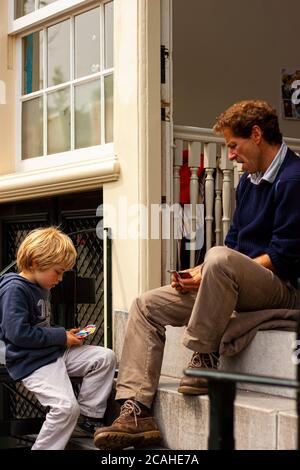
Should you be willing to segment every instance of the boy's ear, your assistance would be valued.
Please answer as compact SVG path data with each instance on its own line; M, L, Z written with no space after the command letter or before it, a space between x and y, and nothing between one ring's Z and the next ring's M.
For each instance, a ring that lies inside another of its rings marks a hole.
M33 260L31 264L30 269L33 270L39 269L39 265L38 265L37 261Z

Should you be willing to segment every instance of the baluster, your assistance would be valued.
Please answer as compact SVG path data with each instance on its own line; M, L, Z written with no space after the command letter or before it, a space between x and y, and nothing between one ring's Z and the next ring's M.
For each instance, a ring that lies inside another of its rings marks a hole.
M242 164L235 162L233 163L234 173L234 189L236 189L238 185L240 179L243 173L242 166Z
M174 163L173 168L173 179L174 187L173 200L173 204L180 204L180 169L183 163L183 139L175 139ZM180 255L179 256L179 251L178 240L182 237L182 233L181 229L182 223L181 216L179 213L180 220L178 220L177 210L173 217L173 238L174 236L173 245L173 260L176 260L176 265L178 264Z
M232 185L232 181L231 177L233 168L233 164L228 158L228 150L226 146L222 144L221 149L221 158L220 167L223 172L223 189L222 194L223 212L223 216L222 220L223 224L223 241L224 241L230 226L231 220L231 201Z
M183 163L183 140L181 139L175 139L175 147L174 164L173 168L174 190L174 198L173 202L175 203L179 203L180 201L180 169Z
M196 236L197 224L196 214L197 206L199 195L199 182L197 174L200 163L201 146L201 142L189 142L188 148L189 154L189 166L191 171L190 184L190 241L189 245L190 251L190 265L191 267L195 265Z
M215 228L216 246L222 245L222 191L222 179L223 175L218 166L219 166L219 158L218 160L216 173L215 192Z
M213 219L214 197L214 181L213 174L216 167L216 162L217 148L215 143L208 143L204 145L204 165L206 170L205 189L205 209L206 217L205 215L206 231L206 252L212 247L212 231Z

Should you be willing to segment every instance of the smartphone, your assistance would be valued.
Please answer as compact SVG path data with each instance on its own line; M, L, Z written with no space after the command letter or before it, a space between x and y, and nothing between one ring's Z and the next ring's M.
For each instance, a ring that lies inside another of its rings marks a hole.
M188 279L193 277L191 275L190 272L182 271L178 271L178 273L177 273L180 278L183 279Z
M169 269L166 271L172 274L175 274L175 272L178 276L178 271L174 269Z
M177 274L178 277L182 279L187 279L192 277L190 273L189 272L173 270L171 269L172 270L168 270L166 271L172 274Z
M96 329L96 325L88 325L78 332L74 334L80 338L84 338L94 333Z

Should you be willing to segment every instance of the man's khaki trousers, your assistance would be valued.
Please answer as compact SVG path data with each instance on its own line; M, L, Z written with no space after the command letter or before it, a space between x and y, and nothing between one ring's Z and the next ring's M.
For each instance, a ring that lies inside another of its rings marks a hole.
M202 280L197 293L180 293L170 286L166 286L149 291L137 298L131 306L118 377L116 399L125 399L132 398L150 407L158 385L162 363L165 340L165 325L171 325L175 327L186 326L182 344L193 351L210 353L218 351L221 339L230 319L233 311L252 311L273 308L297 308L297 290L288 282L283 281L271 271L261 266L245 255L226 247L213 247L207 253L202 268Z

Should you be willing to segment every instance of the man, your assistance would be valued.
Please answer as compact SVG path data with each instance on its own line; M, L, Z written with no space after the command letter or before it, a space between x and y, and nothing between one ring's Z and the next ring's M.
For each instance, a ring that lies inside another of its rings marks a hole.
M275 110L264 101L244 101L235 104L219 116L214 127L215 132L223 134L229 151L229 159L241 163L244 171L236 192L237 203L231 227L225 241L225 247L215 247L209 250L202 265L188 270L191 275L190 279L180 279L173 275L172 284L147 292L136 299L131 307L118 378L116 399L124 402L120 415L111 426L97 429L94 436L95 445L102 449L118 449L137 444L147 445L158 441L160 434L150 410L159 380L165 340L165 325L187 326L183 337L183 344L194 352L189 367L198 368L217 368L220 342L233 311L250 311L274 308L295 308L297 304L296 280L300 275L300 158L286 146L282 139ZM187 394L207 394L207 379L184 376L177 391Z

